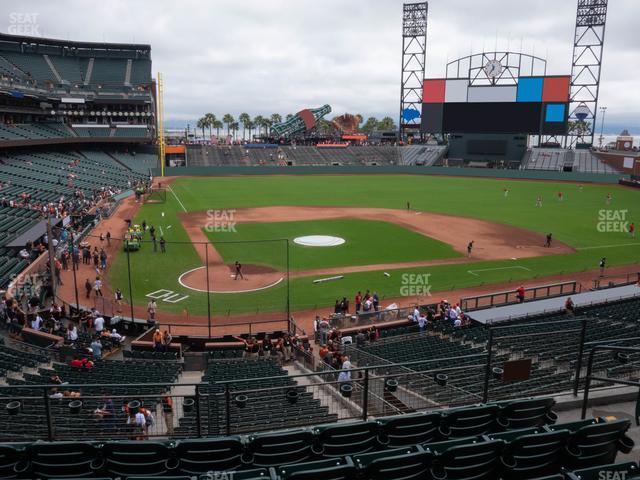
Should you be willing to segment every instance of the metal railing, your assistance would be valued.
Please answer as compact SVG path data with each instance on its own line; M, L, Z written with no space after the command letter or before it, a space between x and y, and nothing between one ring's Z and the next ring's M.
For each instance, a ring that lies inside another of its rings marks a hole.
M519 303L518 295L516 290L510 290L483 295L464 297L460 299L460 306L464 312ZM581 286L577 281L569 281L552 284L525 288L525 295L524 302L566 295L572 295L580 292Z

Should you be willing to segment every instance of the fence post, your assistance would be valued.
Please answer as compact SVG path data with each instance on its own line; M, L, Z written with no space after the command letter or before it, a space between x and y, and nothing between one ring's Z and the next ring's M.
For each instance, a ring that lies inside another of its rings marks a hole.
M588 403L588 399L590 386L591 382L591 378L594 356L597 346L594 346L590 352L587 370L585 382L585 387L583 401L581 416L581 419L585 419Z
M201 421L202 423L200 404L200 399L199 386L197 383L195 386L195 405L196 409L197 427L197 436L199 439L202 435L201 434Z
M489 325L489 336L487 344L487 360L485 370L485 375L483 391L483 403L487 403L489 394L489 383L491 372L492 353L493 339L493 329Z
M53 432L51 412L50 404L50 400L48 394L48 388L43 386L44 397L45 409L47 421L47 433L48 441L53 441Z
M230 411L231 401L230 396L230 392L229 383L225 384L225 401L226 409L225 407L226 425L226 434L227 436L231 434L231 428Z
M580 375L582 364L583 355L585 338L586 338L586 329L587 321L585 317L582 321L581 331L580 338L580 342L578 348L578 356L576 364L575 377L573 392L574 397L576 397L579 389Z
M369 383L369 369L365 369L364 374L364 393L362 407L362 417L363 421L367 421L368 413L368 405Z

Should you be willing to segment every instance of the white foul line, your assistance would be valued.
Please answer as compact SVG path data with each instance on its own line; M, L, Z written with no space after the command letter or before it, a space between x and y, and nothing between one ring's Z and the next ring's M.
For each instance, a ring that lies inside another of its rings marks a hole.
M159 226L160 232L162 237L163 235L164 237L164 234L161 226Z
M187 212L187 210L183 204L173 190L170 184L168 187L171 192L178 202L182 208L184 212Z
M634 243L619 244L605 245L582 247L576 248L576 250L591 250L595 249L612 248L618 247L633 246L640 246L640 242L636 242Z
M532 270L526 267L522 266L508 266L506 267L499 267L483 269L468 270L467 272L475 276L479 276L480 275L474 272L492 271L495 270L511 269L515 268L518 269L522 269L528 271L532 271Z

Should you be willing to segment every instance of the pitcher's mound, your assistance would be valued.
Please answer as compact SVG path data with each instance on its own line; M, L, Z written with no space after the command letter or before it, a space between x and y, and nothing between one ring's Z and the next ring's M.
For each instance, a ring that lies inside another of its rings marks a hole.
M228 266L224 265L219 265L209 268L209 293L246 293L258 291L270 288L276 286L284 280L283 274L271 268L257 265L245 265L242 266L242 271L244 278L235 279L234 269L233 265ZM183 287L200 292L207 292L207 279L206 275L207 271L206 267L202 266L188 271L179 276L178 281Z

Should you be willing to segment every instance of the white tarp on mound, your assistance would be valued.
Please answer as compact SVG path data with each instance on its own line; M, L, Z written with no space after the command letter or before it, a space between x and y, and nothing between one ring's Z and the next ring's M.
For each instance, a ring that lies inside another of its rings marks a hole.
M329 247L341 245L345 243L344 239L339 237L323 235L309 235L295 238L293 242L299 245L317 247Z

